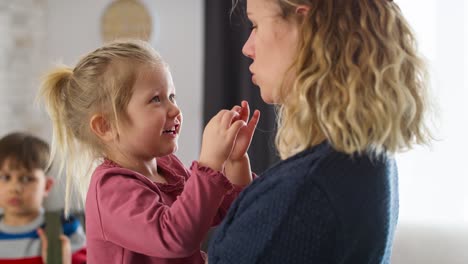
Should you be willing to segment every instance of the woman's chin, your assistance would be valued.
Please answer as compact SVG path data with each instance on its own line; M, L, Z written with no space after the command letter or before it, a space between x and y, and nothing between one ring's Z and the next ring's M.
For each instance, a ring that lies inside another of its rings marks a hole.
M268 95L261 94L261 97L263 101L267 104L274 105L272 104L277 104L277 100L273 100L275 99L270 95L266 96Z

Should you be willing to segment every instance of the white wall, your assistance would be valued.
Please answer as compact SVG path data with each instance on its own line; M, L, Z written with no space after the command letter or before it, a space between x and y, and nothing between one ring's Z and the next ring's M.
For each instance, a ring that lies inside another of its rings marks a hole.
M177 100L183 114L183 128L179 140L178 156L186 166L190 166L191 161L198 159L202 129L202 97L203 43L204 39L203 30L203 17L204 8L202 0L143 0L153 18L154 26L151 42L170 66L176 88ZM93 50L102 45L102 40L100 34L100 20L103 12L111 0L103 0L99 1L93 0L48 0L46 16L47 20L47 38L46 42L47 52L44 62L43 69L49 68L57 62L74 65L82 55ZM62 206L63 202L60 189L58 187L47 202L47 208L52 209Z
M0 137L9 132L19 130L31 132L50 141L51 125L45 113L34 104L41 75L58 62L74 65L82 55L93 50L102 45L100 33L100 20L103 12L111 0L32 0L10 1L0 0L0 117ZM188 167L192 160L198 159L202 128L202 109L203 43L204 39L203 30L204 5L202 0L141 0L146 6L153 17L154 27L151 42L170 66L176 87L178 103L182 111L184 118L182 133L179 140L179 148L177 155ZM55 188L52 194L46 202L46 208L53 209L63 206L62 188Z
M465 0L464 5L464 48L465 46L464 53L464 66L465 72L464 77L465 75L464 84L464 98L468 98L468 72L467 74L468 68L468 49L467 51L468 43L468 4ZM464 214L464 221L468 223L468 195L465 195L464 204L465 211ZM468 186L468 177L466 174L465 176L465 181L464 186Z
M25 0L21 1L0 1L0 117L0 137L9 132L20 130L33 132L38 135L43 137L47 134L47 130L44 126L42 120L45 117L37 109L34 104L34 100L38 81L38 72L43 61L45 32L45 9L46 4L45 0Z
M433 131L436 139L430 148L421 147L397 156L399 169L400 197L400 219L397 229L391 262L396 264L431 263L449 263L457 264L468 263L468 255L466 251L468 240L468 153L468 26L468 4L466 0L395 0L416 32L422 53L426 57L429 64L431 77L431 92L436 105Z
M183 129L179 141L179 150L177 154L186 165L198 157L201 137L202 111L201 102L202 98L203 40L203 0L144 0L143 2L151 13L155 23L151 42L169 64L171 69L176 87L177 99L184 116ZM98 1L94 0L48 0L47 19L47 29L48 35L46 44L48 51L46 62L46 66L50 66L52 62L60 60L67 64L75 64L80 56L102 45L100 34L100 22L101 16L107 5L113 1L107 0Z

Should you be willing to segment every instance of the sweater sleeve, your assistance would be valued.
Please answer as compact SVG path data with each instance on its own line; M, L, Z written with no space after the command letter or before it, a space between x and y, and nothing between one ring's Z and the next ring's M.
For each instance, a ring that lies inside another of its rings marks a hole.
M174 203L170 207L162 203L158 192L139 179L126 175L115 175L103 176L97 185L97 197L102 235L104 239L132 251L146 255L162 258L178 258L188 256L200 248L200 244L210 227L212 221L225 195L232 187L225 177L219 172L214 171L209 168L200 166L195 161L190 170L191 175L187 181L183 191Z
M242 196L241 201L236 202L212 240L208 251L210 264L221 264L234 263L238 264L257 263L334 263L326 257L330 256L329 251L334 250L335 236L335 217L326 198L319 188L310 189L303 193L292 194L284 191L281 185L270 186L262 192L254 195Z

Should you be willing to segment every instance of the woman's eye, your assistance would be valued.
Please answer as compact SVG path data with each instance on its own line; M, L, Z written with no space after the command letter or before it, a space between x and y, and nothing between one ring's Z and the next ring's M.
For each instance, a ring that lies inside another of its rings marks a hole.
M259 26L257 25L251 21L249 21L249 27L251 31L257 28Z
M154 96L151 100L151 102L154 102L159 103L160 101L160 100L159 96Z

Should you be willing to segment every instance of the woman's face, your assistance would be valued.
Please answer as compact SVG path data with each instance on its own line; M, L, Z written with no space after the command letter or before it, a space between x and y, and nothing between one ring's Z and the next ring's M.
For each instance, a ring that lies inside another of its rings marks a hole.
M260 87L261 95L262 99L267 103L273 104L280 103L279 90L284 78L286 88L290 86L295 75L289 71L286 76L286 71L290 68L297 50L298 40L298 26L296 22L291 21L284 19L281 15L281 10L276 0L247 0L247 15L252 24L252 31L242 50L243 54L253 60L249 69L253 75L252 78L253 83Z

